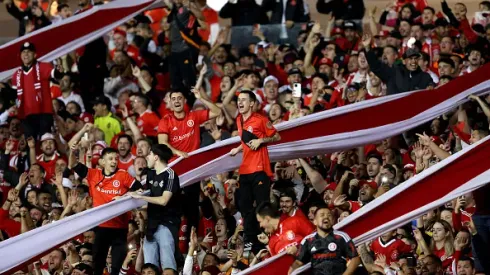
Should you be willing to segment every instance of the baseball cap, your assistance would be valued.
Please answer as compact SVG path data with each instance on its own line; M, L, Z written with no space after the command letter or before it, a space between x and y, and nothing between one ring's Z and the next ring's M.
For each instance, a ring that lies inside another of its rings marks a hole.
M80 120L81 120L85 123L93 123L94 121L93 116L89 113L85 113L87 112L80 114Z
M64 187L71 189L73 188L73 184L72 181L67 178L63 178L62 181L63 188Z
M112 106L111 102L109 98L105 96L97 96L93 102L93 105L101 104L106 105L108 110L110 110Z
M334 35L342 35L344 34L344 30L343 29L339 27L336 27L332 29L331 33L332 37Z
M436 19L436 20L434 24L435 24L435 27L445 27L449 25L448 21L444 18L440 18Z
M35 46L33 46L35 45L29 42L26 42L21 46L20 51L21 52L25 50L29 50L33 52L37 51L36 50Z
M288 71L288 75L291 75L298 74L302 75L302 72L297 68L293 68Z
M379 33L374 36L374 38L385 38L389 36L390 34L390 32L386 30L381 30Z
M286 48L290 48L292 47L291 44L287 43L283 44L281 44L278 49L280 51L282 51Z
M47 140L55 140L54 136L52 135L54 134L49 133L45 133L45 134L41 136L41 140L40 141L41 143Z
M392 38L400 39L401 41L402 37L402 36L399 31L391 31L389 35L389 37L394 37Z
M354 82L349 85L348 86L346 89L347 92L353 90L359 90L360 88L360 84L355 82Z
M403 172L408 171L416 172L415 171L415 165L413 163L410 163L406 164L403 168Z
M420 50L419 52L418 48L410 48L403 54L403 58L410 58L414 56L420 56Z
M280 84L279 83L278 79L274 76L272 75L267 76L264 80L263 85L264 86L265 86L267 82L272 81L276 83L276 84Z
M359 187L362 188L362 186L367 184L368 185L375 190L377 190L378 186L376 182L372 180L363 180L359 182Z
M324 65L333 66L333 61L330 59L325 57L323 58L319 61L319 65Z
M343 24L343 28L344 30L349 29L355 30L357 29L356 24L352 21L345 21Z
M114 35L118 34L124 37L128 36L127 35L126 31L122 30L118 28L114 30Z

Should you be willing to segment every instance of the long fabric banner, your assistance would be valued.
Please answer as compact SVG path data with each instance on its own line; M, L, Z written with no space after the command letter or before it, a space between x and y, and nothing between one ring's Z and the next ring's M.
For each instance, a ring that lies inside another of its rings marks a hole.
M26 42L32 42L36 47L38 60L45 62L50 62L102 36L146 9L154 8L162 5L161 0L118 0L102 5L95 6L91 9L21 37L0 46L0 80L4 80L10 78L15 70L21 65L20 56L20 47Z
M379 98L304 117L278 126L283 140L269 147L272 161L276 161L347 149L373 142L395 135L424 123L458 106L471 94L481 95L490 91L490 83L485 75L489 65L471 74L456 80L439 89L413 92ZM485 180L478 176L488 168L482 167L488 162L489 142L487 138L478 147L478 152L473 150L474 146L458 153L428 170L414 179L384 195L386 203L391 203L388 207L381 205L367 215L362 213L369 211L372 206L368 205L341 224L341 227L348 222L352 224L339 228L346 231L354 238L367 239L386 230L382 225L390 221L387 217L386 209L400 209L396 215L388 216L392 219L408 215L405 220L396 219L391 226L408 222L410 217L420 214L411 204L421 207L445 196L447 198L458 195L451 192L458 187L457 194L468 192ZM0 272L6 275L9 270L56 245L113 217L138 206L134 201L128 198L105 205L76 215L44 227L33 230L0 243ZM181 177L184 186L203 178L238 167L241 160L240 156L232 158L228 156L229 150L238 144L238 139L231 139L192 153L188 159L181 159L172 164ZM428 194L417 182L422 181L434 188L446 173L445 164L459 173L448 178L452 181L446 186L441 186L441 192ZM287 266L284 261L292 258L277 257L280 267L270 261L264 262L244 273L259 272L263 274L262 268L278 270ZM397 191L401 188L411 196L404 196L398 202ZM457 166L460 160L470 167L466 168Z
M145 204L143 200L136 200L129 197L125 197L107 204L81 212L63 219L35 229L4 241L0 243L0 274L13 274L18 266L52 248L104 222Z
M430 210L442 205L446 202L482 187L490 182L490 135L473 146L468 147L433 166L386 193L379 198L364 206L359 210L349 216L340 223L335 225L333 229L345 231L353 240L356 245L373 239L388 231L402 226L426 213ZM266 274L273 269L277 274L287 274L288 269L294 259L288 255L283 254L268 260L239 274Z
M490 92L490 83L487 72L490 68L490 64L487 65L473 73L456 79L449 84L437 89L411 92L382 97L314 114L276 125L282 137L280 141L268 147L271 161L279 161L344 150L376 142L386 138L394 136L427 122L449 111L467 100L468 95L473 94L480 95ZM188 185L213 175L238 168L242 159L241 154L231 158L228 153L231 149L239 145L239 138L235 137L192 152L189 158L185 159L180 158L171 164L173 168L180 176L181 184Z

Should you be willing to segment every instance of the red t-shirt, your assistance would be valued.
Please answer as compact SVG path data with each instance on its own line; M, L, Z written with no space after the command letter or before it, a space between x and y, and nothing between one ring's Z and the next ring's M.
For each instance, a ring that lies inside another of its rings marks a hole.
M269 247L272 256L281 253L289 247L294 245L295 246L299 245L304 238L314 232L316 228L309 222L304 224L304 220L297 216L293 216L279 223L279 227L277 231L270 236L269 241Z
M167 115L160 120L158 127L158 134L168 134L168 141L170 145L178 150L185 152L191 152L198 149L200 145L200 125L208 120L209 120L209 110L196 111L186 112L184 119L177 119L173 113Z
M153 136L151 137L157 136L157 130L160 119L154 112L148 110L138 117L136 121L139 129L141 133L147 136Z
M141 66L143 62L143 60L140 55L139 53L139 49L136 47L132 45L128 45L125 51L130 58L139 66ZM111 60L113 60L116 49L114 49L109 52Z
M45 161L45 156L46 155L42 154L36 157L37 162L46 172L45 176L45 180L48 182L55 177L55 175L56 161L62 157L56 152L55 152L51 160Z
M451 264L453 259L453 255L452 255L449 256L445 255L445 248L443 247L439 250L435 247L434 246L433 254L438 257L439 257L442 263L443 267L443 269L447 269Z
M381 238L379 237L371 243L371 249L376 255L384 255L386 258L386 262L389 266L393 262L397 262L400 255L404 253L408 253L412 250L410 246L405 243L401 240L397 239L393 239L389 241L385 244L383 244Z
M137 157L131 153L130 152L130 156L127 161L122 161L119 157L118 160L118 169L122 169L128 171L129 171L130 167L133 166L134 159Z
M128 192L135 180L129 173L123 170L118 170L110 176L104 176L102 170L98 169L91 169L90 167L86 178L88 182L90 193L93 199L93 206L96 207L111 202L115 197L123 195ZM130 213L125 213L99 225L100 227L111 228L127 228L130 217Z
M5 231L10 238L11 238L20 234L21 228L21 223L16 221L9 218L9 211L0 208L0 230L1 230Z
M273 175L271 168L267 146L260 146L256 151L252 150L241 140L243 149L243 160L239 170L240 174L251 174L257 172L264 171L269 176ZM240 114L237 118L236 122L237 122L239 136L242 136L242 128L252 133L259 138L271 137L275 135L277 131L267 117L253 112L248 119L244 120L242 126L242 115Z

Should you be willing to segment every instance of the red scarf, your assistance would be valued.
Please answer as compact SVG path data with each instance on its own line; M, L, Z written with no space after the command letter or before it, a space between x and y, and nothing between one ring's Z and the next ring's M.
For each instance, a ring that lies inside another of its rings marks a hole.
M24 69L20 68L17 71L16 77L17 85L17 107L21 107L20 106L22 102L22 97L24 89L24 75L23 70ZM34 84L34 89L36 92L36 101L41 103L42 99L41 87L40 72L40 67L38 62L37 61L33 67L34 67L36 75L36 80ZM33 69L32 67L28 70Z

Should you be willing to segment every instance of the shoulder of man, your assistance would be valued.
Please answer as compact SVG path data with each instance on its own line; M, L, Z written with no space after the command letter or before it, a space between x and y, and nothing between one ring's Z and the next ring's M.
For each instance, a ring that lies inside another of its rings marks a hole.
M338 236L342 238L346 243L351 241L351 240L350 236L346 233L342 231L334 230L333 233L335 236Z

